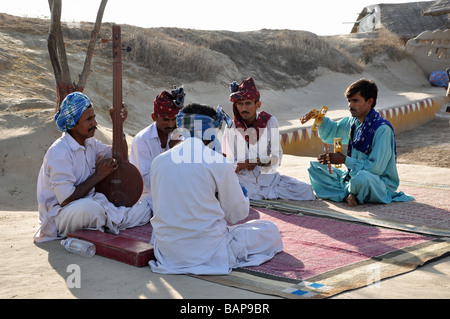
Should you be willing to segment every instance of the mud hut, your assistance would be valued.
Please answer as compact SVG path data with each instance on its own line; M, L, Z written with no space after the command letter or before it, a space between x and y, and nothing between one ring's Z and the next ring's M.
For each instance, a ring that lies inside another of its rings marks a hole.
M405 43L410 39L415 37L425 30L446 30L450 25L447 15L434 16L424 15L423 12L430 8L431 1L424 1L422 2L414 2L395 4L376 4L365 7L359 15L357 20L350 33L371 32L380 29L386 29L400 37ZM449 1L443 1L448 3Z

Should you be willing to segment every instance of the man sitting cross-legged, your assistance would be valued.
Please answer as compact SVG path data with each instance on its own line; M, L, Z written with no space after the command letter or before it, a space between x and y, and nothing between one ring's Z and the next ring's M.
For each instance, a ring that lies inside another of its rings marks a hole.
M246 218L249 213L249 200L245 195L232 166L222 155L211 148L225 115L220 108L216 110L208 106L192 104L185 107L177 116L177 128L187 133L184 141L154 159L151 168L151 177L153 205L153 216L151 220L153 228L152 239L156 260L149 261L152 271L167 274L199 274L210 275L229 274L233 268L258 265L270 259L282 249L281 237L277 226L271 222L262 220L253 220L236 226L228 226Z

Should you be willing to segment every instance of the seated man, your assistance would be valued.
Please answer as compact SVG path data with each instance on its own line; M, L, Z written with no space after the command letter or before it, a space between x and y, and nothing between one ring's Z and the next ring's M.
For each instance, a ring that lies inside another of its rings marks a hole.
M117 207L110 203L104 194L95 192L95 186L119 167L112 157L112 147L104 144L94 138L97 123L95 119L95 112L89 98L81 92L75 92L70 94L62 101L60 111L54 116L58 129L63 132L62 136L52 144L45 156L39 174L37 184L37 198L38 202L40 227L33 239L38 242L64 238L67 233L85 228L111 232L116 234L123 229L146 224L150 218L150 206L145 202L138 202L132 207ZM125 104L120 113L124 121L127 116ZM111 117L116 110L110 109ZM124 154L125 159L129 154ZM127 152L126 146L123 152ZM126 141L124 137L124 146Z
M325 116L318 130L320 138L326 143L332 144L335 138L342 138L342 144L348 144L347 156L341 153L320 154L317 162L311 162L309 172L311 183L318 197L322 199L329 199L337 202L346 201L351 207L365 202L388 203L395 201L407 201L415 199L401 192L396 192L399 185L399 179L396 166L396 147L394 131L390 123L384 119L380 115L374 108L376 104L378 90L376 85L373 81L361 79L349 86L345 93L349 106L351 117L346 117L336 123ZM330 175L327 166L327 154L331 164L345 164L349 170L334 169Z
M154 109L152 115L153 123L142 130L135 136L132 142L130 152L130 157L129 161L138 168L142 176L144 185L143 192L141 196L141 200L146 200L152 208L151 191L150 170L153 159L160 154L176 145L181 140L172 138L172 133L176 126L176 115L183 106L185 94L182 87L171 92L164 91L157 96L154 100Z
M185 107L177 116L177 129L187 132L186 140L154 159L151 170L151 183L158 186L151 189L154 209L151 221L153 227L152 240L156 260L148 262L153 272L168 274L199 274L210 275L229 274L233 268L258 265L270 259L283 248L278 227L269 221L255 220L229 227L226 223L235 224L249 215L249 199L245 196L231 163L210 147L215 138L225 115L219 106L217 111L206 105L192 104Z
M273 199L314 200L315 196L311 186L306 183L285 175L280 175L277 169L281 163L282 155L278 122L274 116L264 111L258 112L261 106L260 95L252 78L244 80L238 87L236 81L232 85L232 93L229 100L233 103L233 110L234 118L232 126L225 128L223 140L223 152L226 157L235 164L235 168L240 182L248 191L249 199Z

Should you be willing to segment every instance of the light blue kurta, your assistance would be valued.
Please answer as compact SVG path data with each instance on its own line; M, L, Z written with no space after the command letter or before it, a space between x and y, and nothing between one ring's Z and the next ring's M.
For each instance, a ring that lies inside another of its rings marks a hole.
M346 157L345 166L349 169L338 169L333 167L332 175L329 173L327 165L323 165L315 161L310 163L309 172L311 184L318 197L322 199L329 199L338 202L340 202L351 193L355 195L359 203L369 202L384 203L389 203L393 201L406 201L413 200L414 197L407 195L402 192L396 192L399 185L399 178L396 165L395 144L395 138L392 129L387 125L382 125L377 129L372 142L372 149L370 153L366 154L353 148L351 155ZM342 144L348 144L352 117L346 117L339 121L335 122L326 117L323 120L319 129L319 136L326 144L334 144L334 138L342 138ZM350 168L350 181L345 181L348 171ZM356 132L360 124L356 119Z

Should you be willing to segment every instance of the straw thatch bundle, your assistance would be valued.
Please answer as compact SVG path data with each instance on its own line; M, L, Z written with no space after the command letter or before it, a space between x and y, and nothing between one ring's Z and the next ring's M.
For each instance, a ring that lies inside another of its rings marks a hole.
M450 0L437 0L429 7L425 10L423 11L423 15L430 16L438 16L445 15L450 13Z

